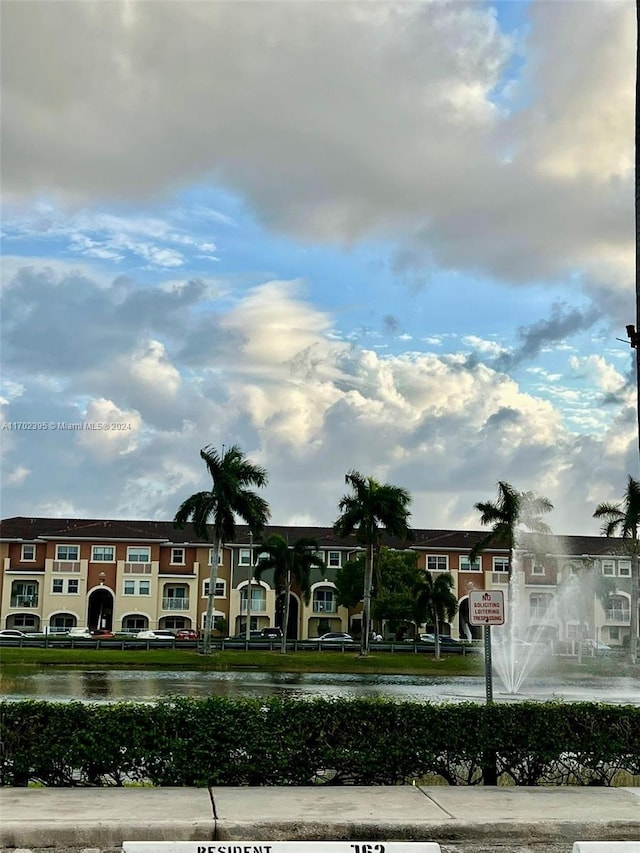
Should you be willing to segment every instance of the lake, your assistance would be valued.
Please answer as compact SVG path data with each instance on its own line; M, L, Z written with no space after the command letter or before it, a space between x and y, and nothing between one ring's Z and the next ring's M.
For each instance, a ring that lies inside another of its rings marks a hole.
M4 700L39 699L58 701L116 702L121 701L149 702L172 696L190 696L200 698L211 696L248 697L280 696L294 699L322 696L360 697L383 697L397 701L431 701L438 702L485 701L485 677L430 677L424 676L295 673L244 671L222 672L200 671L178 671L63 669L47 669L4 674L0 691ZM516 697L504 692L499 679L494 677L494 701L512 702L524 699L535 701L599 701L611 704L632 704L640 707L640 685L636 677L594 677L584 676L561 681L541 677L530 679Z

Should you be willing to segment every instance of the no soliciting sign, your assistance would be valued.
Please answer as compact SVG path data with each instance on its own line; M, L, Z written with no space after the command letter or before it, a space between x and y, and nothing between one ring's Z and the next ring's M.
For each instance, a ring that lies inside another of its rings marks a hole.
M500 625L504 624L504 595L502 590L478 590L469 593L469 622L471 626Z

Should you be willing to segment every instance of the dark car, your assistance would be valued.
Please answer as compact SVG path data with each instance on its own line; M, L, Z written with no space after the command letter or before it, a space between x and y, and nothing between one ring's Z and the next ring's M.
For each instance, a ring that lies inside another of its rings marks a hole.
M448 635L439 635L439 644L441 651L456 652L463 652L463 643L459 640L453 638ZM435 649L435 634L420 634L418 641L419 643Z
M105 629L97 629L91 632L91 639L114 639L115 635L112 631Z
M193 629L181 629L176 632L175 637L176 640L198 640L199 636L197 631Z

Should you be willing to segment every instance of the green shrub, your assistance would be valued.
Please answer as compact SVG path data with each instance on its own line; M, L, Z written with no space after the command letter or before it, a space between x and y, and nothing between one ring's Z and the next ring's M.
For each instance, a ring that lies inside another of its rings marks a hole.
M401 784L425 777L451 785L480 783L489 755L501 782L519 785L562 784L612 784L617 773L640 773L640 708L586 703L442 704L398 703L386 700L322 698L298 701L275 698L251 700L214 697L204 700L177 698L150 705L133 703L99 705L34 701L0 703L0 785L23 786L32 783L55 786L150 784L161 786L358 784L363 785Z

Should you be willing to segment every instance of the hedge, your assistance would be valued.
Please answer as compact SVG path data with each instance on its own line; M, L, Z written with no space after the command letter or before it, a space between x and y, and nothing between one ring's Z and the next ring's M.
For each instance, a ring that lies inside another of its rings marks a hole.
M498 781L519 785L571 784L612 785L619 771L640 775L640 708L589 703L440 704L402 703L376 699L233 699L214 697L205 700L178 698L147 705L135 703L97 704L26 701L0 703L0 785L107 786L141 783L162 786L246 786L334 784L381 785L405 784L416 780L453 785L477 784L491 779L488 756Z

